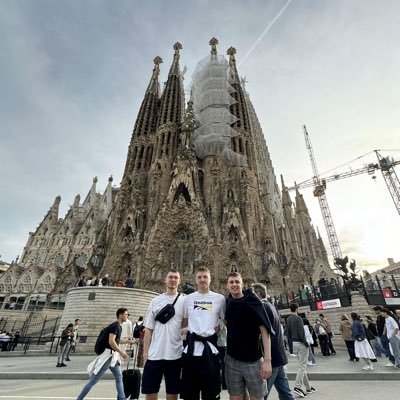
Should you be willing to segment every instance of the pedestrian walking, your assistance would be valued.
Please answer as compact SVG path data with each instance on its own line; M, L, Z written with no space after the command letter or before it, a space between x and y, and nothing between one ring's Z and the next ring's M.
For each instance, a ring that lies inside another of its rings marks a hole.
M374 371L371 360L375 359L375 354L374 354L370 345L366 337L366 332L364 327L358 314L354 312L350 314L353 321L352 326L352 337L355 341L355 355L359 358L363 358L366 365L361 369L368 371Z
M287 317L286 321L288 332L288 337L293 341L293 352L298 356L299 365L296 377L295 384L294 393L301 397L306 397L308 393L313 393L317 390L310 385L307 373L309 346L305 336L304 327L302 319L298 314L298 306L295 302L290 305L291 314ZM305 391L301 388L304 384Z
M65 367L67 366L64 362L72 341L73 335L73 324L69 323L66 328L62 331L61 335L61 339L59 343L58 354L57 364L56 367Z
M389 341L391 347L391 351L394 359L394 367L400 368L400 337L399 326L397 322L393 317L389 315L390 311L383 307L380 311L382 316L385 318L385 328L387 337Z
M352 337L352 324L347 316L348 315L343 314L341 317L341 321L339 325L339 330L341 334L342 338L346 345L349 356L349 361L359 361L359 358L355 356L354 340Z
M78 396L76 400L83 400L92 388L101 378L108 369L110 369L114 376L118 395L118 400L126 400L123 383L120 365L122 360L128 357L127 353L120 348L118 344L132 344L133 340L129 339L127 340L121 339L122 324L128 317L128 310L125 308L119 308L116 312L117 321L108 326L102 336L106 339L104 344L105 350L92 362L88 366L88 370L90 378Z
M78 336L79 325L81 321L79 318L75 319L74 324L72 329L73 331L73 335L72 340L70 346L66 355L65 361L69 362L70 361L70 356L71 352L75 352L77 344Z
M334 335L332 329L331 324L327 318L322 313L318 315L320 316L321 322L324 326L325 330L327 333L327 337L328 347L331 355L336 355L336 352L333 346L332 339Z

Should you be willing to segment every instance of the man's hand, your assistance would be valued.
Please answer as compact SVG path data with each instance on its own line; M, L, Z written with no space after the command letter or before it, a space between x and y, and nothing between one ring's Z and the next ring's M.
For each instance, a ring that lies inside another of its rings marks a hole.
M214 327L214 329L217 335L219 336L221 331L221 329L219 325L218 325Z
M123 360L124 358L124 360L128 358L128 354L124 351L121 350L120 354L122 358Z
M262 363L262 364L260 372L260 377L263 379L267 379L272 375L272 371L271 360L264 359Z

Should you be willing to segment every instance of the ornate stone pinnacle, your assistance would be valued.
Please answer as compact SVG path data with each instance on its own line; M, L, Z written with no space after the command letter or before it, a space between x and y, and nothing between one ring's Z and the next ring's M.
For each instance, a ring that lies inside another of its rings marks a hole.
M177 51L178 51L183 48L182 44L180 42L176 42L173 47L174 50Z
M236 49L234 47L230 47L227 51L227 55L232 56L236 54Z
M217 52L216 46L219 42L217 41L219 40L214 37L209 41L209 43L211 47L211 54L215 54L216 56Z
M158 65L162 63L163 61L161 57L157 56L158 57L155 57L154 61L153 59L154 64Z
M98 181L98 179L96 175L93 179L93 183L97 183Z

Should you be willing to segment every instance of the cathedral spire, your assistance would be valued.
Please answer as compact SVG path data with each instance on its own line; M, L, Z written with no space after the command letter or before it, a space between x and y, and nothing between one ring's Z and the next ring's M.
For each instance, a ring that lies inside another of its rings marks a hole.
M227 51L227 55L229 56L229 64L231 71L231 75L230 82L232 86L235 90L232 94L232 96L236 101L236 103L231 105L230 109L232 114L236 116L238 119L232 126L235 128L241 128L248 132L250 131L250 127L249 116L247 108L243 89L241 85L239 76L236 65L236 57L235 59L236 50L234 47L230 47Z
M173 62L170 69L169 76L174 75L180 75L179 62L180 56L180 52L179 52L183 47L181 43L177 42L176 42L173 47L173 48L175 51L174 55Z
M146 93L150 92L157 95L159 98L160 87L158 79L160 71L160 67L159 66L163 61L161 57L158 56L153 59L154 64L152 76L147 89Z
M183 102L184 93L182 81L180 74L179 61L180 55L179 51L182 49L182 45L178 42L173 45L174 53L174 57L166 84L163 92L161 98L160 112L158 122L158 126L171 122L178 124L181 120L183 111L184 100Z
M217 40L214 36L209 42L209 44L211 47L211 54L212 56L216 56L217 54L217 49L216 45L219 44L218 38Z
M160 69L159 65L164 61L158 56L153 60L154 64L152 75L137 117L133 132L132 139L135 137L155 132L158 113L158 109L160 92L160 87L158 77L159 77Z

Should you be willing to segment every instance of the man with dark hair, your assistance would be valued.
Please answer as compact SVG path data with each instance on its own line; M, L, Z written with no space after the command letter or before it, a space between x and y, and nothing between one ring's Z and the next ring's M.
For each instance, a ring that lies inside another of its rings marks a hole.
M119 400L126 400L122 378L122 374L120 366L121 362L121 358L125 360L128 356L127 353L120 348L119 344L133 343L133 340L129 339L125 340L119 338L121 337L122 323L128 319L128 310L125 308L119 308L116 313L117 321L108 326L104 334L108 339L104 352L97 357L88 367L88 370L91 377L78 396L76 400L83 400L87 394L91 389L101 378L107 370L109 368L113 374L116 382L116 386Z
M389 310L383 307L380 311L381 315L385 318L385 332L391 346L392 351L394 360L394 367L400 368L400 337L399 326L397 322L390 314L391 314Z
M307 396L307 393L311 393L315 392L315 388L310 385L307 374L308 357L309 351L309 345L306 339L304 328L303 320L298 314L298 306L295 302L290 305L291 314L287 317L286 322L288 335L288 339L293 341L293 352L298 356L299 364L299 368L296 377L294 393L303 398ZM302 389L303 383L306 389L306 393Z
M142 382L142 393L146 395L146 400L157 400L161 382L163 377L165 378L166 398L169 400L176 400L180 391L181 360L182 352L182 344L181 335L184 305L184 297L179 295L177 289L180 283L180 273L175 270L170 270L165 277L166 292L154 298L149 304L144 323L145 328L144 339L144 347L143 354L144 366ZM167 321L159 316L167 306L173 304L174 311Z
M227 348L225 362L225 374L227 389L231 400L242 400L246 388L252 400L262 400L266 392L266 380L272 375L271 356L271 340L270 336L274 334L270 321L261 302L252 290L243 290L243 281L241 275L237 272L232 272L228 275L227 286L230 293L227 300L225 319L227 327ZM260 335L263 347L263 355L260 346Z
M225 318L225 298L220 294L213 292L209 289L211 278L209 269L205 267L199 267L195 273L195 280L197 287L197 291L186 296L184 303L184 319L183 326L188 326L187 339L186 337L187 345L184 351L183 358L182 381L182 397L186 400L198 400L201 392L202 400L212 400L219 399L221 389L219 360L219 356L217 348L217 333L219 320Z
M387 367L393 367L395 363L395 362L394 358L390 351L389 342L388 338L386 334L385 323L385 319L383 315L381 315L382 306L377 305L373 307L373 311L374 309L376 316L377 314L376 322L378 334L381 340L382 346L386 355L389 359L389 362L384 366Z
M264 397L264 400L268 400L268 398L273 385L278 393L280 400L294 400L294 397L290 389L288 379L284 367L288 362L288 360L285 349L282 328L279 315L275 308L270 304L266 297L267 297L266 287L260 283L256 283L251 286L253 290L262 303L271 323L271 325L276 335L271 336L271 341L272 373L270 377L267 381L267 393Z

